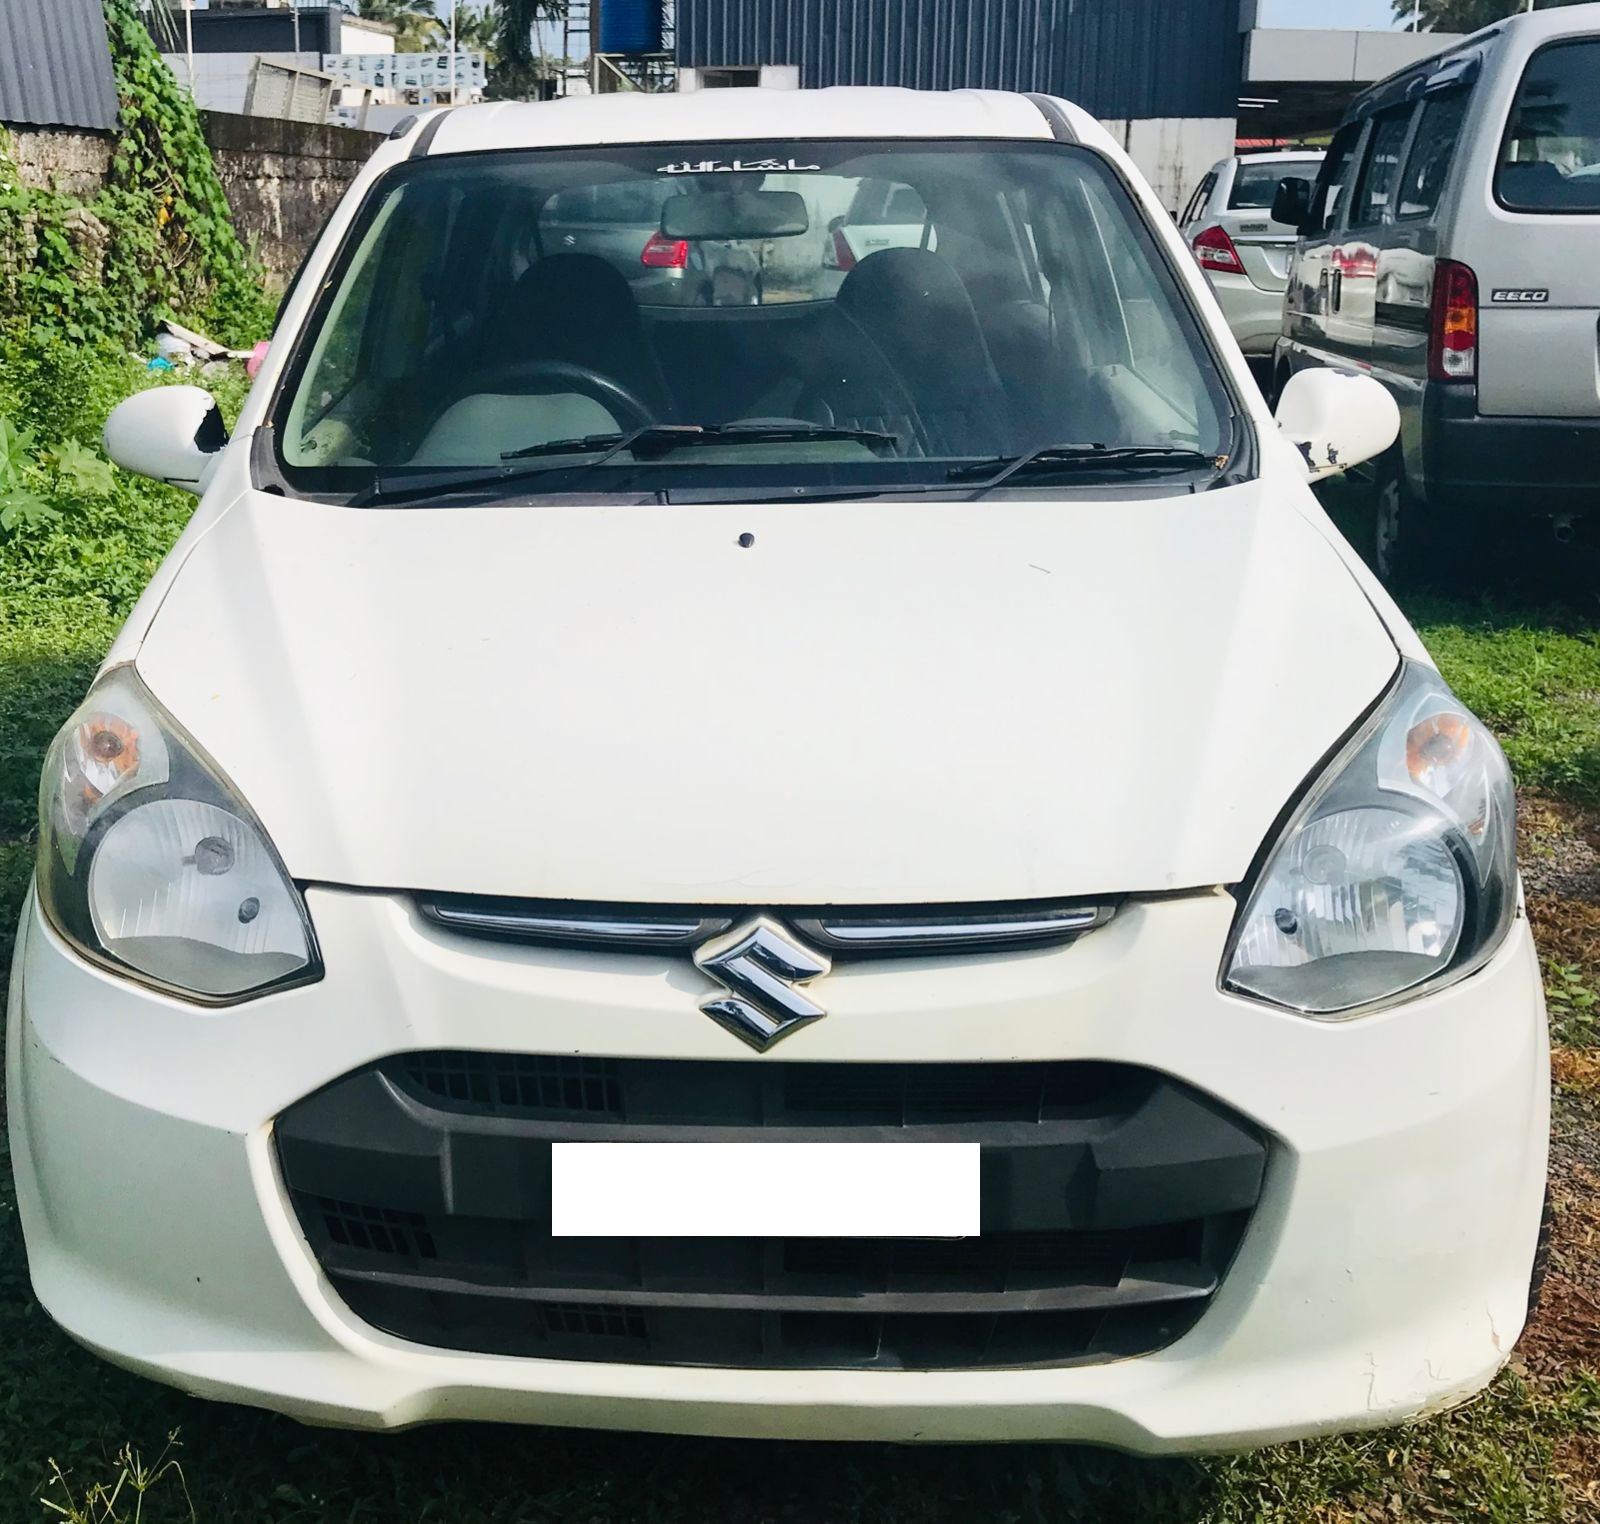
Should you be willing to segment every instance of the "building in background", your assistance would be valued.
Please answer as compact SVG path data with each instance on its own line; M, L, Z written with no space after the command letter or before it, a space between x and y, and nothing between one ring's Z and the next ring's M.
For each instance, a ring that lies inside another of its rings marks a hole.
M210 4L186 14L179 7L170 31L156 31L167 61L204 110L385 127L415 105L437 99L441 83L449 96L447 55L397 54L395 27L356 16L337 5L288 5L285 0L210 0ZM404 57L415 82L409 86L396 79L386 60ZM467 82L459 95L468 99L474 79L470 57L462 70ZM475 75L481 86L481 56Z
M1232 151L1244 53L1239 0L875 0L676 0L676 47L680 90L762 83L808 87L848 84L898 85L940 89L972 86L1061 95L1092 111L1123 142L1168 206L1177 206L1204 168Z

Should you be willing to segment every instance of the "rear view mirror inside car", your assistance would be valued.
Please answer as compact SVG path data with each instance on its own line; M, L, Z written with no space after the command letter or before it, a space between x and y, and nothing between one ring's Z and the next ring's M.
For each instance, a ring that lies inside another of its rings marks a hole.
M667 238L695 240L731 240L788 237L804 234L809 229L809 217L803 196L791 190L714 192L677 195L664 202L660 229Z

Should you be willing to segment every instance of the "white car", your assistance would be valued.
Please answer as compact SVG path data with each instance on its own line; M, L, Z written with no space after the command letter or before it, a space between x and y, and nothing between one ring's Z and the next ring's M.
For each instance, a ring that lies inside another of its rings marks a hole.
M1281 332L1285 295L1298 227L1273 220L1272 207L1279 184L1285 179L1317 180L1324 154L1320 151L1303 150L1260 153L1233 157L1215 164L1196 188L1179 219L1180 229L1212 284L1234 337L1248 357L1270 358Z
M1404 1419L1464 1400L1506 1361L1528 1309L1545 1176L1549 1080L1538 965L1518 893L1506 762L1313 498L1309 480L1388 448L1397 410L1375 382L1330 370L1297 375L1269 416L1186 245L1126 156L1084 110L1043 97L860 89L639 96L450 110L382 146L309 259L231 441L204 392L161 386L121 404L105 436L121 465L202 493L201 505L47 757L37 872L9 993L8 1100L18 1200L36 1294L65 1330L112 1361L195 1393L364 1428L472 1418L729 1435L902 1440L1089 1440L1153 1453L1241 1445ZM542 273L522 226L541 189L631 178L694 183L662 204L663 236L769 244L798 275L784 302L639 311L604 261ZM938 246L877 250L819 296L827 219L867 177L914 188L939 226Z

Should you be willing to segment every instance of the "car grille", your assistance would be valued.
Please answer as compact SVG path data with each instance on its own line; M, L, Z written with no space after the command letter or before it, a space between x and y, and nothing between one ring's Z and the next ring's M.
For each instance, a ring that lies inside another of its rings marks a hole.
M1237 1248L1260 1190L1267 1146L1255 1128L1214 1101L1152 1071L1108 1063L882 1064L706 1062L431 1051L407 1053L352 1073L283 1113L274 1132L281 1171L305 1238L341 1298L363 1320L401 1338L440 1348L549 1358L749 1367L997 1368L1090 1362L1150 1352L1182 1336L1206 1310ZM981 1144L982 1236L970 1239L557 1239L550 1232L550 1144L581 1141L967 1141Z

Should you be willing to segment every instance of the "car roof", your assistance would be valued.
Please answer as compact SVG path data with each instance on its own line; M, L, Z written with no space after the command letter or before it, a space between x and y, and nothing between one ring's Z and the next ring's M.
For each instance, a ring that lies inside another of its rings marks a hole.
M779 143L812 139L1051 139L1055 134L1043 109L1027 96L999 91L965 90L936 92L887 87L833 87L813 90L747 88L658 93L633 92L574 97L543 103L506 102L451 108L430 118L424 132L432 131L424 150L431 155L529 147L753 140ZM1075 129L1081 132L1082 112L1067 108Z

